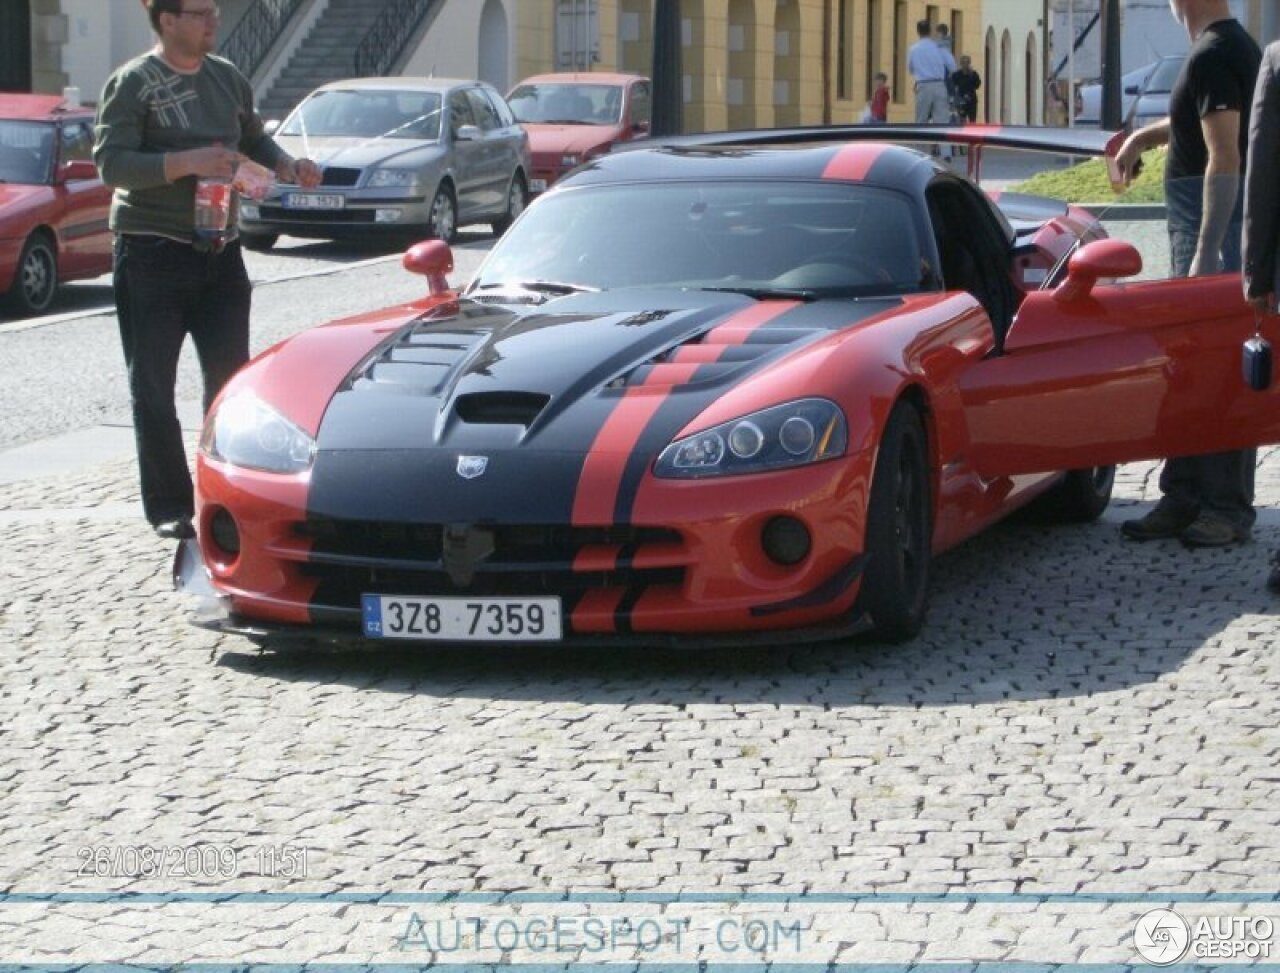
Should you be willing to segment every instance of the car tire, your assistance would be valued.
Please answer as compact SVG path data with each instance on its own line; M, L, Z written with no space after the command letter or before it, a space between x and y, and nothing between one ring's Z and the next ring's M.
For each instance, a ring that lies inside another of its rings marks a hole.
M242 231L239 236L244 249L255 252L269 252L279 240L279 234L273 233L249 233Z
M918 634L926 614L932 538L931 479L926 432L918 410L908 402L899 402L893 409L883 432L874 470L868 504L865 551L866 563L857 607L870 616L876 638L898 644Z
M58 284L56 252L46 234L36 233L29 238L22 249L8 297L10 305L20 314L35 314L44 311L52 302Z
M1043 519L1063 523L1088 523L1097 520L1109 505L1115 478L1115 466L1103 466L1066 472L1061 481L1034 501L1031 510Z
M507 194L506 211L501 218L491 223L491 228L495 236L501 236L522 212L527 204L528 192L525 180L521 173L516 173L513 177Z
M427 228L430 236L451 244L457 236L457 205L451 187L447 184L442 184L437 190L431 205Z

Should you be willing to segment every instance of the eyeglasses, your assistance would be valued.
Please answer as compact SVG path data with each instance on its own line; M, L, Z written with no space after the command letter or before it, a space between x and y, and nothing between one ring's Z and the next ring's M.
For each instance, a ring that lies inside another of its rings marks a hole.
M178 16L186 16L198 18L206 21L215 20L220 18L220 9L216 6L201 10L179 10L174 13Z

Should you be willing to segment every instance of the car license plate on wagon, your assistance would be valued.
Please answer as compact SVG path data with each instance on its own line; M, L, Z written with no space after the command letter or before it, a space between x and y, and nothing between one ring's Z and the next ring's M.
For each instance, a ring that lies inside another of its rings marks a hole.
M345 196L338 194L295 193L285 193L282 200L285 208L290 209L322 210L341 209L345 208Z
M563 636L560 598L553 597L533 598L501 597L445 597L433 598L364 594L362 598L363 632L369 638L453 641L559 641Z

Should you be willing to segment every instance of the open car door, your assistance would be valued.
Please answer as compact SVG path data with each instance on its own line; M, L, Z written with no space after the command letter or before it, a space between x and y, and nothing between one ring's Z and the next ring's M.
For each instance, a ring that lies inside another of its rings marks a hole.
M1067 278L1056 290L1033 292L1023 301L1007 337L1002 356L975 363L961 378L961 394L969 429L971 463L985 477L1079 468L1226 450L1280 442L1280 386L1257 392L1246 383L1242 370L1242 343L1255 333L1255 313L1243 300L1239 274L1133 283L1097 283L1139 273L1142 259L1131 245L1115 240L1093 242L1072 256ZM1263 333L1280 340L1280 318L1263 321Z

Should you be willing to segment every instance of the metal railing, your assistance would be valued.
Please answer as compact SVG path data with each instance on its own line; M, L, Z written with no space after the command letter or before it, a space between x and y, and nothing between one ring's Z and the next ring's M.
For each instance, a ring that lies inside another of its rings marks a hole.
M354 55L354 77L381 76L387 74L419 26L439 0L390 0L372 26L357 46Z
M219 53L236 64L245 75L251 78L262 64L267 54L304 0L255 0L220 46Z

